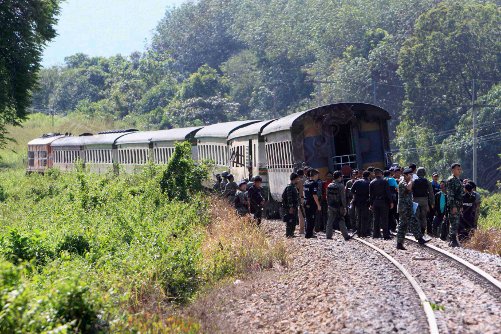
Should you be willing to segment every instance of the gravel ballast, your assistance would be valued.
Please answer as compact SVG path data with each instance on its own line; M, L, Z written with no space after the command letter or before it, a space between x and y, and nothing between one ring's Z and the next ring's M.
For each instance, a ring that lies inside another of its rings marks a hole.
M288 240L289 247L293 260L289 267L262 273L242 281L237 280L232 284L213 291L204 298L194 316L201 318L207 332L240 333L428 333L428 326L424 312L416 293L403 274L386 259L368 247L353 240L346 242L336 233L333 240L326 240L324 234L319 234L319 239L305 239L301 237ZM263 222L262 228L267 230L271 238L283 238L284 225L277 221Z

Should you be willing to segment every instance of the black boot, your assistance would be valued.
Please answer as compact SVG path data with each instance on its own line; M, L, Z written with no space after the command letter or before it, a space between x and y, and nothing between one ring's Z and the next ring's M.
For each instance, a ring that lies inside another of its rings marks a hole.
M348 240L352 239L352 237L348 235L349 236L344 237L345 241L350 241Z
M399 250L406 250L406 249L403 245L402 243L397 243L396 249L397 248Z
M458 236L454 235L452 236L451 237L451 241L450 239L449 246L452 247L460 247L459 243L458 242L457 237Z
M423 245L430 241L431 239L426 240L422 237L417 240L420 245Z

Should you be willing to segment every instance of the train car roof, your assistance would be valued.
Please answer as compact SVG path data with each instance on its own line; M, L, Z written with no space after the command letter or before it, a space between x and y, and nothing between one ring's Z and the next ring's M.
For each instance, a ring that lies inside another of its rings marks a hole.
M248 136L257 135L261 134L261 133L266 126L275 121L275 119L273 120L267 120L252 124L236 130L228 136L228 140Z
M152 131L136 132L128 134L120 138L116 142L116 144L123 144L146 143L152 142L175 141L183 141L192 138L196 132L203 128L201 125L197 127L177 128L173 129Z
M245 126L255 123L259 122L259 120L247 120L245 121L237 121L220 123L206 126L196 133L195 138L202 138L206 137L219 138L226 138L234 131Z
M28 141L28 145L46 145L50 144L55 141L61 138L65 137L65 135L56 135L52 136L48 136L44 137L44 136L34 139L29 142Z
M113 145L117 139L130 133L131 132L121 132L119 133L108 133L89 136L78 136L65 137L55 141L52 144L53 147L72 146L80 146L103 145Z
M313 112L325 109L338 108L348 109L354 112L355 116L363 112L368 112L379 118L384 119L389 119L391 118L388 112L381 108L377 106L369 104L361 103L335 103L337 104L332 104L318 107L308 110L295 113L284 117L279 119L267 126L263 130L262 135L265 135L281 131L290 130L299 121L307 115Z

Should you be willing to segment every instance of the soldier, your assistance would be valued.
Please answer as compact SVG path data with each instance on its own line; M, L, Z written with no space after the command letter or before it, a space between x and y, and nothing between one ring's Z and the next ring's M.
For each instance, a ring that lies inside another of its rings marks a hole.
M262 184L262 178L259 176L255 176L253 185L248 189L249 207L249 211L253 214L258 226L260 226L262 217L262 213L265 202L265 200L261 192L262 190L261 186Z
M468 182L472 187L472 193L474 194L475 198L475 229L478 225L478 219L479 219L481 200L482 202L481 196L477 191L477 187L475 182L474 181L470 181Z
M398 184L396 180L391 175L394 170L393 166L391 171L384 171L383 175L386 181L387 181L390 188L391 197L393 205L393 207L389 210L388 221L388 226L390 231L396 232L397 217L396 214L397 209L396 206L398 194Z
M460 224L458 230L458 235L461 240L465 240L469 238L471 233L477 226L475 225L476 205L476 200L475 195L473 192L473 187L470 183L464 184L464 190L462 211L460 220Z
M226 185L224 190L223 197L227 199L229 202L233 204L235 200L235 197L237 189L239 188L237 183L234 181L234 177L232 174L228 174L227 179L228 179L228 183Z
M370 183L369 192L370 209L373 213L374 217L373 224L373 238L381 238L381 227L383 231L383 239L388 240L391 238L388 225L388 216L390 208L393 208L393 203L389 185L387 181L383 177L383 171L376 167L374 171L375 175L375 179Z
M228 180L227 178L229 174L230 173L226 171L222 173L221 172L222 181L220 187L220 194L223 194L225 190L225 188L228 182Z
M459 178L462 172L461 164L455 163L451 165L451 175L447 181L447 203L450 226L449 237L449 247L458 247L460 246L457 239L458 230L460 218L460 211L462 207L463 190L463 186Z
M345 192L345 188L343 182L343 176L340 171L336 171L333 176L333 181L328 185L327 190L328 219L326 230L326 239L332 239L334 222L337 221L339 225L340 230L346 242L350 239L345 223L345 219L347 204Z
M309 179L304 185L304 193L305 201L304 199L305 215L305 238L312 238L317 237L313 234L315 223L315 218L317 213L321 212L321 207L318 195L318 182L317 182L319 174L318 170L314 169L310 169L308 172Z
M419 225L417 221L413 216L413 205L412 190L413 184L412 177L412 169L408 168L403 171L403 180L399 184L399 195L398 204L399 220L397 232L397 244L396 248L400 250L405 250L404 245L405 236L407 232L409 225L414 236L418 241L422 245L429 241L424 239Z
M247 191L247 181L243 180L239 182L238 187L239 187L236 193L234 205L237 212L240 216L244 216L249 213L249 203Z
M415 180L413 180L413 198L414 202L418 203L418 208L416 213L416 217L421 227L421 231L424 235L426 229L428 228L428 233L432 235L431 226L428 227L427 225L430 204L433 209L434 205L434 194L432 186L429 180L425 179L426 173L426 169L420 166L417 170L417 174L418 178Z
M216 174L215 177L216 177L216 181L213 186L213 191L217 193L220 193L221 191L221 185L222 179L220 174Z
M353 198L353 193L352 195L351 189L354 183L357 179L358 174L358 170L353 170L351 174L351 178L346 183L345 190L347 201L348 204L349 202L348 210L347 219L348 217L347 226L348 227L352 229L355 229L355 208L352 202Z
M353 202L355 209L356 223L357 235L360 237L365 237L369 236L370 225L369 214L369 194L370 180L369 182L370 172L365 170L362 174L363 178L355 182L352 187L352 193L354 197Z
M305 230L305 216L303 203L304 201L304 184L306 180L303 169L298 169L297 173L300 178L300 180L297 184L298 194L299 192L300 197L300 201L298 211L299 209L299 234L304 234Z
M447 234L447 227L444 221L446 213L447 208L446 206L447 202L446 193L446 183L443 179L440 183L440 191L435 194L435 204L433 226L433 232L435 236L439 236L442 240L446 240Z
M298 224L298 212L300 199L299 194L297 189L297 185L301 180L300 176L295 173L291 173L290 178L290 182L287 186L284 191L283 205L286 212L286 238L293 238L296 225Z

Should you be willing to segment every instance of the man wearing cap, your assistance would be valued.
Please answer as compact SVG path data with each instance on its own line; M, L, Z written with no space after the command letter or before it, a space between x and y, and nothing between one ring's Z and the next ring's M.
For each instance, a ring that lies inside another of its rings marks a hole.
M405 236L410 225L411 231L421 246L430 240L424 240L419 224L413 214L413 203L412 190L413 186L412 175L412 169L408 168L403 171L403 180L399 184L399 196L398 203L399 221L397 231L397 244L396 248L400 250L405 250L404 245Z
M234 203L235 199L236 192L238 188L238 184L234 181L234 177L232 174L228 174L227 179L228 179L228 183L226 185L224 190L223 197L227 199L230 203Z
M236 193L235 200L234 204L238 214L241 216L243 216L249 213L249 202L247 194L247 181L243 180L241 181L240 181L238 185L238 189Z
M295 173L291 173L290 178L290 182L287 186L285 190L285 198L284 209L288 211L286 211L286 238L293 238L296 225L298 224L298 211L300 199L299 194L297 189L297 185L301 180L300 176Z
M393 203L389 185L387 181L383 177L383 171L376 167L374 171L375 175L375 179L370 183L369 196L370 207L374 217L373 220L373 238L381 238L381 227L383 231L383 238L388 241L391 237L389 232L388 221L389 208L393 208Z
M317 182L319 174L318 170L314 169L310 169L308 172L308 181L304 185L304 193L305 201L304 199L305 213L305 238L314 238L313 230L314 231L316 215L321 212L321 205L319 200L318 191L318 182Z
M459 178L462 172L461 164L457 163L451 164L451 176L448 178L446 187L447 189L447 205L450 225L449 238L449 246L454 247L459 247L457 236L460 219L460 210L462 209L463 193L463 186Z
M225 188L228 182L228 178L229 172L225 171L221 173L222 181L220 185L220 193L223 194L224 194L225 190Z
M216 181L213 186L213 191L217 193L220 193L221 191L221 183L222 181L221 176L220 174L216 174L215 177L216 177Z
M432 234L432 227L428 225L428 216L430 204L434 208L434 194L432 186L430 182L425 178L426 174L426 171L424 167L419 167L417 170L417 175L419 177L415 180L413 180L413 184L412 188L413 192L413 201L419 204L417 209L416 216L420 224L421 231L424 235L426 229L428 228L428 233Z
M254 179L253 184L248 190L249 205L250 211L254 216L254 220L255 219L258 226L260 226L262 217L262 213L265 202L265 199L262 194L262 178L259 176L255 176Z
M326 229L326 239L332 239L333 232L334 222L338 222L339 228L345 240L348 241L350 237L346 228L345 219L347 204L345 193L345 187L343 183L343 177L342 172L336 171L333 175L333 181L328 185L327 190L328 218Z
M365 170L362 174L363 178L358 180L353 184L352 189L352 193L354 197L353 202L355 209L357 235L360 237L365 237L369 236L370 232L369 197L370 180L369 182L370 172Z

